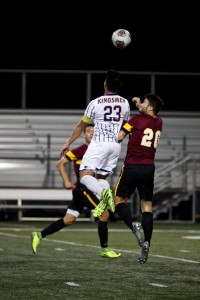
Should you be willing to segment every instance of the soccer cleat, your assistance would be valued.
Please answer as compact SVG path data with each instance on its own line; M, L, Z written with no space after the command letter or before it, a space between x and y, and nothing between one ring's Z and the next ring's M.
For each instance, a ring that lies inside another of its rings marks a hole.
M98 217L102 215L106 209L108 205L108 195L107 191L111 189L104 189L102 192L102 196L101 200L94 210L93 212L93 216L96 217Z
M103 199L102 199L96 207L93 212L93 216L95 217L99 217L103 214L106 209L107 205L107 203L105 203Z
M42 239L41 233L39 232L32 232L31 237L32 249L34 254L35 254L40 243Z
M104 189L102 193L103 200L104 198L106 203L107 200L108 207L111 212L114 213L115 209L115 206L113 197L112 190L110 189Z
M144 239L142 235L140 230L141 228L141 223L137 222L134 222L132 223L133 227L133 233L135 236L137 240L140 247L142 247L144 242Z
M148 257L149 249L149 242L147 241L146 240L143 244L140 256L138 258L138 262L142 264L143 264L147 261Z
M114 259L112 258L117 258L121 256L121 253L114 252L114 251L109 248L102 248L100 251L100 256L109 258Z
M104 189L102 192L102 196L101 200L94 210L93 212L93 216L96 217L98 217L102 215L108 206L111 212L114 212L115 210L115 206L113 198L112 191L111 189Z

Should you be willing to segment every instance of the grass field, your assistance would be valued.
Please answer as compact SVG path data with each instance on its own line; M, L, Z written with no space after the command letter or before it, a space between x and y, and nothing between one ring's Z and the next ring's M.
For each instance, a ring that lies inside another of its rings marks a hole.
M43 240L39 247L36 255L32 254L30 232L44 228L48 223L9 222L0 222L0 300L32 300L47 300L62 299L73 300L77 299L91 300L95 299L100 300L148 300L181 299L187 300L200 299L200 223L192 224L163 224L155 223L151 247L148 261L144 265L140 265L137 260L140 249L134 237L125 225L120 222L109 222L109 246L121 252L122 256L116 259L110 259L99 257L99 243L96 223L78 223Z

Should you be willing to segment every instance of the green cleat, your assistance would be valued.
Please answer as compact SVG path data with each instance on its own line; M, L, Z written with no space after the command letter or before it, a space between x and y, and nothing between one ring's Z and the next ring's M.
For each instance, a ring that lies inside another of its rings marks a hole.
M93 216L95 217L99 217L103 214L106 209L107 206L107 202L106 204L103 200L101 200L94 210L93 212Z
M101 200L94 210L93 212L93 216L95 217L99 217L103 214L106 209L108 205L108 196L105 195L108 195L108 191L111 189L104 189L102 192L102 196Z
M98 205L97 206L94 210L93 215L94 217L98 217L102 215L108 206L111 212L114 212L115 210L115 206L113 198L112 190L110 189L104 189L102 192L102 198Z
M42 239L41 233L39 232L32 232L31 237L31 241L33 253L35 254L40 243Z
M104 191L103 189L102 195L103 199L105 198L108 204L108 207L113 214L115 210L115 206L113 197L112 190L110 189L105 189Z
M100 251L100 256L103 257L111 258L111 259L120 257L121 255L121 253L114 252L114 251L109 248L102 248Z

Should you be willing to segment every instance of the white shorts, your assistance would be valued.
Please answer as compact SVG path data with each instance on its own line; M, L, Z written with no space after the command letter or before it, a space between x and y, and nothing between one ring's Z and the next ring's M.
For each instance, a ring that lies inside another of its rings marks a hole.
M87 150L84 155L80 166L80 170L84 170L89 169L93 170L96 174L107 175L111 174L113 173L113 169L116 167L118 159L120 154L121 148L121 144L116 142L106 142L94 141L92 140L87 149Z

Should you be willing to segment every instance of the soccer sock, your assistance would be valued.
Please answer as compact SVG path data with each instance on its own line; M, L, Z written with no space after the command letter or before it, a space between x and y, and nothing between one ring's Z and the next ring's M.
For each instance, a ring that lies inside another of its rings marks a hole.
M143 212L142 215L142 225L144 233L145 241L148 241L150 246L150 241L152 236L153 228L153 213L149 212Z
M100 220L99 219L98 226L98 231L100 242L101 248L107 248L108 246L108 228L107 226L108 222L104 222Z
M101 198L101 194L103 189L100 185L97 179L94 177L90 175L84 175L80 180L80 182L86 186L89 190L96 194Z
M65 226L63 219L63 218L60 219L52 223L44 229L41 232L42 238L43 238L48 235L50 235L64 228Z
M115 210L118 214L119 216L131 230L132 231L133 231L133 227L132 222L133 222L130 208L129 207L126 203L118 203L116 206Z
M110 187L110 185L107 180L103 179L98 179L99 185L104 189L109 189Z

